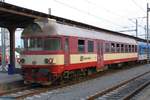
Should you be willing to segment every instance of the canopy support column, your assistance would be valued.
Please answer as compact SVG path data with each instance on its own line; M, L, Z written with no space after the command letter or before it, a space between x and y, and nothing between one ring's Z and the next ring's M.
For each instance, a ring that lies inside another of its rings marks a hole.
M9 74L14 74L15 70L15 33L16 27L10 27L8 28L10 35L10 64L8 70L8 74L11 73Z

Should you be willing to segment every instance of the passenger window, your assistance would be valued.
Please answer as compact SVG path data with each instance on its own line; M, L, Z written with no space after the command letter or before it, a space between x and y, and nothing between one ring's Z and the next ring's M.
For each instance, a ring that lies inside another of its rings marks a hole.
M109 43L105 43L105 53L109 53L110 51L110 44Z
M124 53L124 44L121 44L121 52Z
M85 41L83 40L78 40L78 52L82 52L81 53L85 52Z
M135 52L137 52L137 45L135 45Z
M88 52L94 52L94 42L92 41L88 41Z
M111 43L111 52L115 52L115 44L113 43Z
M129 52L131 52L131 45L129 45Z
M134 46L133 44L132 46L132 52L134 52L135 51Z
M125 52L128 53L128 45L125 45Z
M120 51L120 44L117 44L116 49L118 54Z

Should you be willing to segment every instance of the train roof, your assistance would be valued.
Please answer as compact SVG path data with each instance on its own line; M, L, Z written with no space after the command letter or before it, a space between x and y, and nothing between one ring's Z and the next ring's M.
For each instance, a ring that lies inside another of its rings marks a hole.
M2 19L2 20L0 20L2 23L0 23L0 26L6 27L4 23L3 23L3 17L7 18L8 21L11 21L12 19L12 22L19 22L14 24L18 25L18 27L23 28L25 28L29 23L33 22L34 19L39 18L48 18L55 19L58 23L70 25L76 25L74 26L88 29L101 31L110 32L115 35L118 35L126 37L135 39L139 41L145 41L146 43L146 40L139 38L129 35L114 31L102 28L87 24L81 22L75 21L68 19L52 15L51 15L37 11L21 7L14 5L8 3L0 2L0 11L2 10L1 14L0 15L0 19ZM26 22L23 21L26 20Z
M138 42L138 46L141 48L145 48L150 47L150 43L148 46L146 42Z
M97 39L108 41L121 43L136 44L137 44L137 41L135 39L122 36L118 35L115 35L110 32L108 32L100 30L90 30L82 28L81 28L74 26L65 25L59 24L57 22L56 26L56 30L58 35L71 36L78 37L82 39L82 38Z

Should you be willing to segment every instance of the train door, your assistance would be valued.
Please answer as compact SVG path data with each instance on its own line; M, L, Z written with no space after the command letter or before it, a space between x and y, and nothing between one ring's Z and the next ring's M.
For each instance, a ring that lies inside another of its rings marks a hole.
M102 41L98 41L97 44L97 63L99 68L103 66L103 42Z
M65 65L69 65L69 38L67 37L65 37L64 42L64 63Z

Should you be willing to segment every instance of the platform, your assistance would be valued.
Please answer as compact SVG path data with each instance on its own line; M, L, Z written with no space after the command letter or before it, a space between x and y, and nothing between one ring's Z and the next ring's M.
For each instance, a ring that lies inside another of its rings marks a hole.
M8 73L6 73L0 72L0 92L1 92L12 89L18 86L22 85L23 81L23 79L21 75L20 74L8 75Z
M12 75L8 75L8 73L4 73L0 72L0 84L8 83L22 80L22 79L21 75L17 74Z

